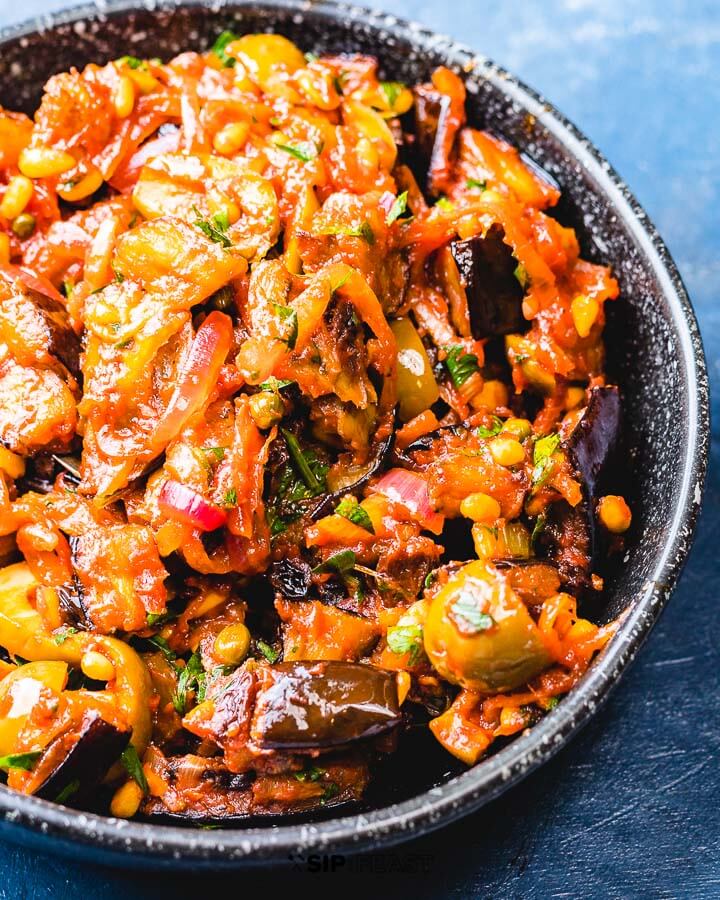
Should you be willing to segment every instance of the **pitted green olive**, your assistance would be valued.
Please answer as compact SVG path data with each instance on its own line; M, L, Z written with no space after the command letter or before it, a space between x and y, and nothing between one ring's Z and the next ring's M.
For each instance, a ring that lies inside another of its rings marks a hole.
M433 666L443 678L470 689L491 692L509 690L519 687L547 667L551 660L540 633L522 601L509 585L502 574L482 561L476 561L465 566L456 573L432 600L424 630L425 650Z

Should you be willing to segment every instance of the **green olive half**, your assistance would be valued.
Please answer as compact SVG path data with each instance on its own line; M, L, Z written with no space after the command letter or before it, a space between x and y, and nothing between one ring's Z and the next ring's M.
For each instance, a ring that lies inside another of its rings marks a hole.
M519 687L538 674L550 664L551 658L543 642L541 634L524 604L500 572L481 561L474 561L461 568L436 595L432 601L424 629L425 650L433 666L443 678L466 688L486 692L506 691Z

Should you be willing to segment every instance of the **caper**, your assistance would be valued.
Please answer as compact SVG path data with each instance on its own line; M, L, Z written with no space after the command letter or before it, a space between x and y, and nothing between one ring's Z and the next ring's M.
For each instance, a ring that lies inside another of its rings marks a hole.
M14 233L18 238L23 239L29 238L34 232L36 227L36 219L31 213L22 213L15 218L12 223L12 229Z

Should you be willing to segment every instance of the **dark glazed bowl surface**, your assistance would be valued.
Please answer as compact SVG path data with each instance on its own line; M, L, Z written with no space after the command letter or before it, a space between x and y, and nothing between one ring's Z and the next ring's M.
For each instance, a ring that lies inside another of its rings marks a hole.
M647 216L607 162L551 105L488 60L453 42L388 15L322 1L276 0L246 3L151 2L139 9L129 0L79 8L0 33L0 105L32 113L50 74L127 54L168 57L182 50L206 48L225 27L239 32L280 31L308 51L362 51L379 57L385 77L410 83L425 79L441 63L465 73L470 121L509 140L556 179L564 192L556 217L577 229L584 257L612 265L621 285L622 299L608 306L608 372L624 391L626 470L621 476L635 517L626 555L607 579L605 619L627 611L617 635L575 689L535 727L470 770L462 771L428 745L422 749L423 767L409 765L407 752L363 810L322 820L207 831L139 822L124 822L75 811L0 788L0 834L12 840L80 858L127 865L222 866L288 861L296 854L360 850L393 844L446 824L488 802L554 754L595 713L643 643L667 601L689 550L702 496L709 438L709 396L702 345L695 317L677 269Z

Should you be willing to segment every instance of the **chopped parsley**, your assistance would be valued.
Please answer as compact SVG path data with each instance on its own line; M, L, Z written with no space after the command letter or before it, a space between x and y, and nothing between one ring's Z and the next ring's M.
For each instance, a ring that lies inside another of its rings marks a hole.
M271 537L275 537L285 531L288 525L301 517L303 510L300 503L318 495L326 490L326 476L328 467L311 448L303 449L295 436L285 430L281 429L291 459L280 469L278 481L267 511Z
M237 492L235 488L232 488L226 492L223 501L223 506L229 508L237 506Z
M42 751L31 751L31 752L12 754L4 756L0 756L0 769L7 771L11 769L18 769L28 771L32 769L34 765L42 754Z
M317 146L309 142L301 142L294 144L275 144L277 148L304 162L310 162L320 154Z
M272 391L276 392L295 383L288 379L278 379L274 376L270 376L267 380L259 385L259 390L266 391Z
M525 267L522 263L518 263L518 264L514 271L514 275L521 287L525 290L529 283L529 277L527 271Z
M210 219L203 219L199 210L193 205L193 211L197 217L193 224L197 227L212 241L219 244L225 249L231 249L232 243L226 232L230 226L229 220L227 212L223 211L212 215Z
M406 190L396 197L391 208L386 217L386 224L390 225L406 212L407 206L408 191Z
M323 235L355 237L362 238L370 246L375 245L375 236L369 223L366 220L356 227L346 226L331 226L324 229L319 233Z
M154 645L165 657L169 662L173 662L176 660L177 656L170 647L166 639L156 634L155 636L148 638L148 642Z
M79 779L75 779L67 784L58 794L55 799L55 803L63 804L77 794L81 787L81 783Z
M224 460L225 453L228 448L221 446L217 446L215 447L209 447L201 448L202 452L210 456L214 457L218 462Z
M389 628L387 632L387 643L390 650L394 653L400 655L408 654L408 664L412 666L416 663L423 651L423 629L421 624L413 624L411 625L399 625Z
M121 762L128 773L146 795L149 791L148 785L138 753L134 745L129 744L123 752L121 756Z
M298 324L297 313L293 308L276 303L272 303L273 309L279 318L284 330L283 342L287 344L289 350L294 350L298 335Z
M560 435L556 433L542 437L535 442L533 453L533 460L534 466L532 476L532 482L535 488L541 486L547 479L551 473L553 466L553 462L552 457L556 450L560 442Z
M323 472L321 477L312 464L308 451L303 451L296 437L285 429L281 428L290 456L293 462L308 488L316 495L322 492L325 488L325 473Z
M326 770L316 766L310 766L310 767L300 772L295 773L294 777L301 782L317 782L326 774Z
M199 693L201 685L204 686L205 674L199 652L195 651L188 661L185 667L180 670L178 681L177 688L173 696L173 705L178 715L183 716L187 710L188 694L192 689Z
M280 657L280 653L263 640L256 640L256 647L265 658L272 666Z
M537 540L544 529L546 521L546 517L544 513L542 513L536 518L530 540L531 546L534 549Z
M226 49L229 44L238 39L238 36L231 31L225 30L219 35L210 51L215 54L226 68L235 66L236 60L226 53Z
M129 68L135 70L141 69L146 65L145 61L133 56L127 55L119 58L118 62L125 65Z
M450 606L451 617L462 633L476 634L487 630L495 624L494 619L488 614L480 610L476 597L463 591Z
M394 109L396 103L401 94L406 88L405 84L398 82L381 82L380 86L387 100L390 109Z
M78 629L71 627L66 627L61 631L55 634L53 639L55 644L58 646L60 646L70 637L74 634L78 633Z
M466 182L466 186L469 190L476 189L483 191L487 190L487 181L485 180L480 181L472 178L468 178Z
M313 573L318 574L322 574L332 572L343 574L352 570L355 566L356 560L356 556L353 550L343 550L329 557L321 563L313 568Z
M474 374L479 370L478 365L478 359L476 355L472 353L466 353L461 346L454 346L445 348L447 354L444 363L448 371L455 386L459 388Z
M502 431L503 423L499 417L493 415L491 418L492 420L492 426L488 428L484 426L478 426L477 431L478 436L485 438L490 438L496 436Z
M355 497L348 495L342 499L336 508L335 513L374 534L374 528L370 517L364 508L360 505Z

